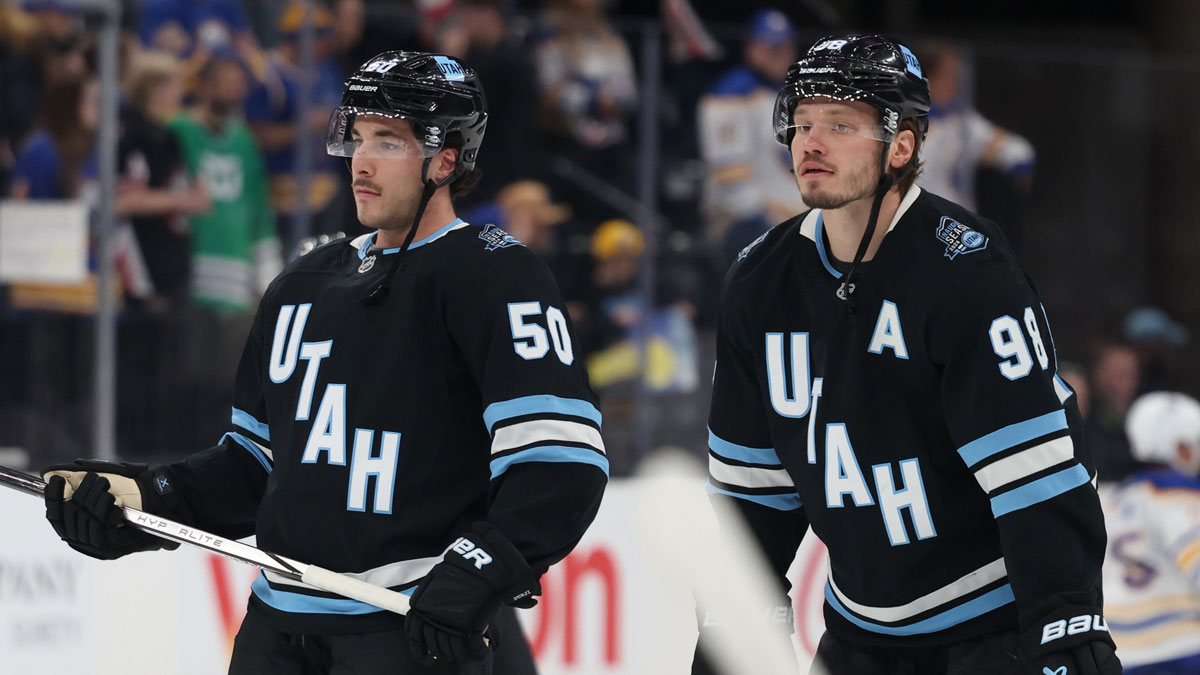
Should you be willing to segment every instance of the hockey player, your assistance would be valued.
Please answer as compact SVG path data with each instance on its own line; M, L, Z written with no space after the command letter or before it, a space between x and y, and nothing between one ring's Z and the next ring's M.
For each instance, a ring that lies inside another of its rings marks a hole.
M515 616L500 605L530 607L540 591L539 576L575 546L597 511L609 468L599 432L601 419L558 292L546 267L515 239L492 226L476 227L456 218L451 197L470 182L488 117L476 73L454 58L424 53L388 52L367 61L347 82L341 105L332 114L326 146L332 154L348 157L359 221L375 231L351 241L337 239L294 261L271 285L260 304L237 375L231 429L216 446L160 468L80 461L48 471L47 518L71 547L103 560L164 546L162 541L121 525L113 499L233 538L256 534L259 547L412 595L412 609L406 618L267 574L258 577L232 654L231 673L490 673L490 646L498 646L496 672L533 672ZM524 666L498 665L512 648L527 655Z
M837 675L952 674L1106 675L1121 672L1101 611L1100 570L1105 544L1103 521L1071 391L1060 381L1049 327L1036 291L994 224L915 185L930 98L918 61L907 48L886 36L838 36L817 41L791 69L773 115L777 139L790 148L798 186L811 210L781 223L743 251L728 275L720 320L710 430L710 493L739 505L781 580L808 526L828 546L831 571L825 593L826 632L819 645L814 672Z
M1140 397L1131 405L1125 424L1135 460L1154 466L1134 474L1105 494L1106 521L1110 535L1108 555L1104 567L1105 608L1128 675L1179 675L1200 673L1200 402L1179 392L1153 392Z

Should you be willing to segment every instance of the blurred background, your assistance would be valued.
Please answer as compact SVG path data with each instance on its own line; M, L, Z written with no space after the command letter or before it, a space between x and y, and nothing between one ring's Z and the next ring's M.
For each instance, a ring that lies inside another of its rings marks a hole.
M1121 481L1139 469L1124 432L1125 413L1138 394L1165 389L1200 394L1200 369L1190 337L1200 329L1199 266L1200 4L1191 0L1011 0L1000 4L943 0L102 0L0 0L0 464L30 469L81 455L160 463L214 444L228 424L234 370L257 300L273 274L315 242L360 233L343 163L324 154L323 133L345 77L367 58L390 49L418 49L453 54L479 70L492 114L479 161L485 178L455 206L466 221L503 227L544 258L559 279L604 415L604 434L615 479L631 475L650 449L671 444L704 459L714 328L722 278L739 250L775 224L804 209L769 121L774 94L796 55L824 33L889 31L914 47L930 80L934 106L919 184L999 222L1035 280L1051 320L1062 375L1078 392L1103 485Z
M227 423L233 373L252 311L267 280L315 238L360 233L342 163L322 152L325 126L344 79L361 61L388 49L435 50L459 56L479 70L489 95L491 119L480 163L485 179L456 206L468 221L501 225L545 258L558 277L604 409L606 438L615 475L629 475L648 449L670 443L703 455L715 316L722 277L737 251L772 225L803 209L784 149L773 142L768 117L775 90L796 54L825 32L890 31L914 46L930 79L935 105L920 184L998 221L1022 256L1046 303L1065 376L1080 390L1101 458L1101 478L1117 480L1132 468L1121 428L1124 411L1139 392L1165 388L1196 392L1199 373L1189 338L1200 323L1196 167L1200 146L1200 4L1185 0L958 3L941 0L808 0L728 3L679 0L304 0L6 0L0 4L0 385L0 448L31 466L86 454L158 462L211 444Z

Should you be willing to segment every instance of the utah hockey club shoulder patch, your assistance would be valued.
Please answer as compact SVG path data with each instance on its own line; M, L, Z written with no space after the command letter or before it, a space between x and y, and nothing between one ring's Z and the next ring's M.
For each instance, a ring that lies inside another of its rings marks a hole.
M958 255L980 251L986 248L990 239L981 233L947 216L943 216L935 231L935 235L946 247L944 254L947 258L953 259Z
M511 235L493 224L488 224L478 233L478 238L484 241L486 250L491 251L512 246L524 246L521 242Z
M749 244L742 249L737 256L737 261L742 261L749 255L750 251L763 241L770 232L769 230L763 233Z

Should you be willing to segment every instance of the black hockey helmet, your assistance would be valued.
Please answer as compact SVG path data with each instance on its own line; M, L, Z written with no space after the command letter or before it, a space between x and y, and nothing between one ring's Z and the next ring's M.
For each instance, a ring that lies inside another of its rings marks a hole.
M776 100L773 119L778 142L789 147L793 136L792 119L796 105L803 99L822 97L843 101L863 101L880 110L882 127L889 141L898 132L900 121L911 118L916 120L922 139L928 129L928 114L931 105L928 82L915 55L906 47L893 38L883 35L853 36L825 37L815 43L800 60L791 66Z
M488 115L485 95L476 72L454 57L420 52L392 51L379 54L365 63L346 81L340 106L332 113L326 137L327 152L332 155L353 157L356 147L351 136L355 116L365 114L408 120L426 158L443 149L455 134L461 135L461 150L454 173L447 178L448 182L474 167L485 132Z

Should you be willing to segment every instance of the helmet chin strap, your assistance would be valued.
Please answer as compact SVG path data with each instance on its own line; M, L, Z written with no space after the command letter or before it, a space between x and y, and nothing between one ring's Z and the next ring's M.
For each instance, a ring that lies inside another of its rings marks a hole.
M866 226L849 270L842 285L838 288L838 296L846 302L848 311L852 314L857 313L857 300L854 295L854 282L855 276L872 240L877 227L877 222L882 203L888 191L895 185L908 176L912 169L908 167L898 177L892 177L888 172L888 156L891 144L891 139L883 144L880 156L880 177L875 190L874 197Z
M389 292L391 283L400 266L401 259L407 251L414 237L427 206L436 190L450 182L457 174L452 171L442 182L437 182L428 176L428 172L433 156L424 158L421 175L423 180L422 194L416 210L412 224L404 239L399 251L395 254L387 273L377 286L364 298L364 302L369 305L376 305L386 298Z

